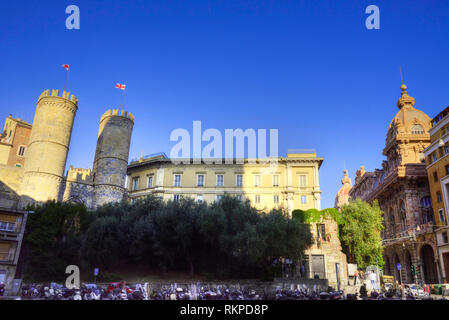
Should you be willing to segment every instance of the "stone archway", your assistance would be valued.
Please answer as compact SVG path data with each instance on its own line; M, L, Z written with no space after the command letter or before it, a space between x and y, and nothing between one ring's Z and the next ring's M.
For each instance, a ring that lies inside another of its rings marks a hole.
M433 249L430 245L426 244L424 245L423 245L420 251L420 257L422 261L422 266L421 270L423 277L423 281L427 284L438 283L438 275L437 270L434 259L434 253Z
M394 276L395 280L399 281L399 283L402 283L402 280L400 276L401 275L399 270L398 270L397 266L400 262L399 256L395 253L393 259Z
M412 272L412 268L411 268L413 264L412 261L412 257L409 251L407 249L404 254L404 265L403 272L405 276L404 278L405 282L410 284L415 282L413 273Z

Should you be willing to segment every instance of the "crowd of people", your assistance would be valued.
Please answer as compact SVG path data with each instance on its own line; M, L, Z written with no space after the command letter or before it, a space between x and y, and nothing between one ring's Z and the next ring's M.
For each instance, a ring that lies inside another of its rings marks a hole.
M379 283L378 274L373 270L364 274L363 270L355 270L353 277L353 286L357 286L360 285L359 292L361 298L368 297L368 291L375 295L378 294L386 295L394 293L399 298L405 298L413 296L418 297L429 297L433 294L437 293L441 293L443 299L445 295L445 290L440 287L439 289L433 285L425 284L421 287L416 285L413 287L417 289L413 293L409 284L400 283L397 279L390 285L388 285L384 282Z

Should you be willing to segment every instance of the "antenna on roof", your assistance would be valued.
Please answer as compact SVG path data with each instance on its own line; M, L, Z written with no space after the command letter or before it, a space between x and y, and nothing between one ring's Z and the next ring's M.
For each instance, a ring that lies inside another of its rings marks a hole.
M402 66L400 66L400 70L401 82L402 86L404 84L403 77Z

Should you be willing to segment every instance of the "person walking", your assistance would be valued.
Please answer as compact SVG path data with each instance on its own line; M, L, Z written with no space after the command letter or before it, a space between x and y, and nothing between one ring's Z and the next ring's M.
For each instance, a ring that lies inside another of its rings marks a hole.
M358 281L358 279L359 273L358 275L358 270L356 270L354 274L354 286L357 285Z
M376 284L377 278L376 273L375 275L374 271L373 269L369 275L369 279L371 283L372 290L375 290L377 288Z
M301 264L300 269L300 273L302 279L304 277L305 269L304 264Z

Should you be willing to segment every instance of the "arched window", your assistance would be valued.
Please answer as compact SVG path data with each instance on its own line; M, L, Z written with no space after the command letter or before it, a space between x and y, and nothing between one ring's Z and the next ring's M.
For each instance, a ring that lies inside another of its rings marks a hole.
M407 228L406 214L405 205L403 201L400 202L399 211L399 216L401 224L401 231L405 231Z
M424 130L422 126L417 124L418 125L413 125L411 128L412 135L413 134L424 134Z
M434 221L432 205L431 198L430 196L426 196L422 198L421 198L420 202L421 218L421 223L425 224L426 223L431 222L433 223Z
M426 196L420 199L422 200L420 201L421 207L425 208L429 208L432 207L431 197L430 196Z

